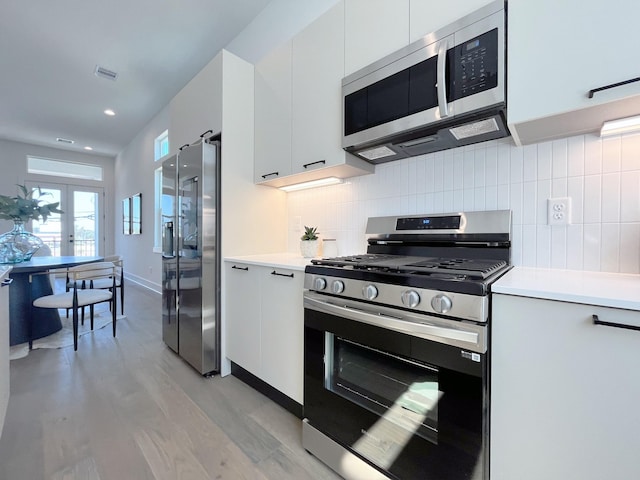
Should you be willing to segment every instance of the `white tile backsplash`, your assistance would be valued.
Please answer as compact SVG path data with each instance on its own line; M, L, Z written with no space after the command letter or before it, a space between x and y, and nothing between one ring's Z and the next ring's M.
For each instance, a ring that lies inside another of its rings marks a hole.
M443 213L465 210L511 209L513 213L513 263L517 265L563 269L640 273L640 134L612 137L605 140L590 134L520 147L515 146L510 138L460 148L378 165L375 174L349 179L344 184L288 193L289 224L293 226L293 218L300 215L303 225L317 226L322 237L336 238L340 255L363 253L366 249L365 227L368 216ZM572 224L568 226L547 226L547 198L569 196L572 200ZM288 251L297 252L300 234L290 228Z

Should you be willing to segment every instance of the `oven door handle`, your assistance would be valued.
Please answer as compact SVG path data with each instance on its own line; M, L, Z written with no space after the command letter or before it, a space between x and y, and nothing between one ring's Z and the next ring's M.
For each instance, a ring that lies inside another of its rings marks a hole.
M304 300L304 307L318 312L341 317L351 320L376 326L401 333L442 343L469 349L479 353L486 353L486 342L485 327L459 323L464 328L452 328L452 326L440 326L435 323L452 322L428 316L428 323L423 319L413 315L397 316L380 311L374 311L352 306L347 304L337 305L325 300L321 300L305 295ZM403 315L403 311L398 314Z

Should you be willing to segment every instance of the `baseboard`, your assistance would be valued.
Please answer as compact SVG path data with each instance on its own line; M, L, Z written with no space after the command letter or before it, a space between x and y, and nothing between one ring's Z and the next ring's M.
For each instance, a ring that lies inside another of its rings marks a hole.
M162 289L160 284L153 283L148 280L144 278L130 273L125 270L125 282L132 282L157 294L162 294Z
M231 374L261 393L294 415L301 419L303 418L303 406L297 402L257 377L233 362L231 362Z

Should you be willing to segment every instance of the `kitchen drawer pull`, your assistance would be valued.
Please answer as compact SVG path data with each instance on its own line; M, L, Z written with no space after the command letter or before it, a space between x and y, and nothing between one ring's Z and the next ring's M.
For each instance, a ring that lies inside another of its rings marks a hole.
M235 265L234 265L230 268L238 270L247 271L249 270L249 267L239 267Z
M276 172L272 172L267 174L262 175L262 178L265 179L270 176L278 176L279 174L279 172L277 170Z
M190 144L187 143L185 144L178 148L180 149L177 150L181 151L185 148L189 146Z
M213 130L210 129L206 131L200 135L200 138L202 138L206 135L209 134L213 134Z
M608 322L600 320L596 314L592 315L593 323L596 325L600 325L619 328L627 329L631 330L640 331L640 326L621 324L612 322Z
M594 94L601 91L625 85L631 83L640 81L640 77L636 77L638 78L635 78L616 83L597 88L593 89L588 92L588 98L593 98Z
M324 160L319 160L321 161L317 161L305 164L303 166L305 169L313 165L320 164L326 164L326 161Z
M10 278L5 278L0 285L2 287L11 285L14 279Z
M271 272L271 275L281 276L285 277L294 278L294 273L288 274L279 273L275 270Z

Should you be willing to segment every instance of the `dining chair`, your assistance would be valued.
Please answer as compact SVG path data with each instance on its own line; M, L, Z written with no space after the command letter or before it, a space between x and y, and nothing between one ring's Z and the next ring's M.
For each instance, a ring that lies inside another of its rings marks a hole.
M120 298L121 314L124 315L124 275L123 258L119 255L109 255L104 258L104 262L112 262L116 268L115 288L120 290ZM113 287L111 280L106 278L99 278L93 279L93 283L89 283L91 279L86 278L81 288L86 288L107 289L111 290ZM72 286L71 280L67 275L66 286L67 291L71 290ZM84 324L84 309L82 315L81 324ZM67 309L67 319L69 315L69 311Z
M72 310L74 342L74 351L77 351L78 337L78 310L82 309L84 318L84 307L89 306L90 312L91 330L94 326L94 305L109 301L112 320L113 337L116 337L116 322L117 296L114 294L117 274L116 266L111 262L97 262L77 266L67 269L68 282L71 290L56 294L48 295L32 299L32 306L38 308L47 308ZM98 280L103 280L111 282L111 289L96 289L91 286ZM46 272L32 273L29 278L30 285L34 276L48 273ZM32 338L29 342L29 348L32 349Z
M104 258L104 262L112 262L116 268L115 291L120 290L120 300L121 314L124 315L124 275L123 258L119 255L109 255ZM102 278L100 279L95 279L92 288L103 289L111 289L113 288L109 279Z

